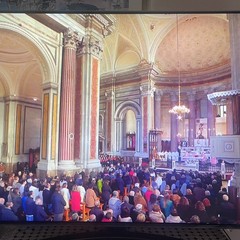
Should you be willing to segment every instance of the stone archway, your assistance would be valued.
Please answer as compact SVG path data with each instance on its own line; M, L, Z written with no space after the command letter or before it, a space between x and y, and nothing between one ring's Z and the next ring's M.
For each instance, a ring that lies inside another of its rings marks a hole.
M28 151L25 149L41 147L42 143L42 137L41 128L43 120L42 117L44 113L43 107L44 86L58 85L58 71L56 67L56 60L53 54L53 50L48 48L48 43L45 38L44 33L38 31L37 22L29 21L30 17L22 14L21 18L17 15L0 15L0 21L1 43L0 52L1 72L4 72L5 80L0 76L0 80L5 87L4 80L7 84L9 90L4 92L4 96L0 96L3 100L4 109L3 113L5 121L0 127L4 132L4 143L6 142L7 148L6 153L2 160L14 169L16 162L28 162ZM35 117L35 121L27 121ZM37 127L33 124L39 122ZM34 140L39 139L33 145ZM36 135L35 129L38 130ZM56 92L58 91L56 86Z
M135 149L133 154L135 154L135 152L140 152L141 140L141 123L142 125L141 118L141 111L140 107L136 102L132 101L127 101L121 103L116 110L115 114L115 118L116 140L116 145L115 143L116 148L116 152L119 153L124 152L126 149L124 142L125 139L126 141L126 128L125 130L126 122L126 115L129 110L133 111L134 114L136 119L136 123L135 144Z

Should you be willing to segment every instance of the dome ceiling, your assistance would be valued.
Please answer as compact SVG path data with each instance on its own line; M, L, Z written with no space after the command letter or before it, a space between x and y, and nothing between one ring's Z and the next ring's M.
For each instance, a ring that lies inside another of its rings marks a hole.
M196 16L191 16L178 18L178 25L168 32L159 45L155 57L155 61L162 72L166 74L171 73L176 73L178 69L178 60L179 62L179 68L181 72L188 73L199 73L221 68L223 66L230 63L230 52L229 31L228 20L214 16L204 16L198 15ZM178 37L176 36L178 31ZM176 49L178 44L178 50Z

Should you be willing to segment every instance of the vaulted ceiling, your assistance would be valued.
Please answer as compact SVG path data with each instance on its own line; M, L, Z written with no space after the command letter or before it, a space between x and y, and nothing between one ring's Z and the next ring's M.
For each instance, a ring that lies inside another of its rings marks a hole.
M217 72L226 67L230 67L230 48L228 18L226 14L181 14L177 16L174 14L114 14L116 20L115 25L115 31L104 39L104 49L103 58L101 62L101 73L106 73L133 67L138 65L143 59L150 63L155 63L163 76L177 75L178 63L179 62L180 71L186 74L192 74L201 76L207 72ZM15 94L21 96L33 98L34 97L41 98L42 91L41 86L42 82L42 78L39 65L32 47L15 33L8 31L0 30L0 97L3 97Z

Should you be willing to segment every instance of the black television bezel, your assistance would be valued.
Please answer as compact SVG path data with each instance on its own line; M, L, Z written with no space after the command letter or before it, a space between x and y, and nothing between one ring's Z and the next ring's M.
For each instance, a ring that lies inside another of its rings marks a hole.
M240 1L236 0L229 1L219 0L202 0L198 2L194 0L160 0L159 3L159 9L149 11L145 10L141 11L137 11L131 10L126 12L121 10L112 12L111 10L101 11L91 9L89 10L84 9L84 11L79 10L67 11L57 9L49 11L43 10L33 12L32 10L26 11L20 8L15 12L3 9L4 10L0 9L0 13L27 13L31 14L36 13L58 13L67 14L71 13L75 14L77 13L81 14L88 13L103 13L107 14L116 13L150 14L154 14L159 13L159 14L168 13L174 14L175 13L222 13L226 14L231 13L240 13ZM71 230L72 227L79 226L86 229L86 236L88 236L88 226L93 225L95 227L100 225L107 229L110 233L115 234L115 229L120 229L123 231L129 228L129 224L121 223L100 223L100 224L80 222L62 222L58 223L54 222L43 222L45 223L37 222L0 222L0 239L6 239L4 235L10 231L15 231L16 235L21 232L19 229L23 228L33 232L40 227L49 226L61 229L63 226L67 226ZM240 229L240 225L234 224L190 224L186 223L180 224L173 224L165 223L160 226L167 229L173 228L185 232L186 230L195 231L200 230L204 232L204 229L213 231L214 232L230 230ZM159 224L149 223L131 223L131 225L135 227L153 228L159 227ZM159 239L159 235L151 236L151 239ZM60 236L57 238L43 238L46 239L65 239ZM226 239L228 239L227 231L226 233Z

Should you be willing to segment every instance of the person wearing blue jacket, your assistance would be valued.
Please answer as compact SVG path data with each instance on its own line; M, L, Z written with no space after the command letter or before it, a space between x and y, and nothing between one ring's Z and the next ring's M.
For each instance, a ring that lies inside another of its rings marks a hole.
M63 220L64 208L66 204L65 200L64 199L60 192L60 185L57 185L51 199L53 213L54 215L54 221L61 221Z
M25 204L26 208L25 209L26 221L34 221L35 204L35 203L33 199L33 191L29 191L27 195L26 201Z

